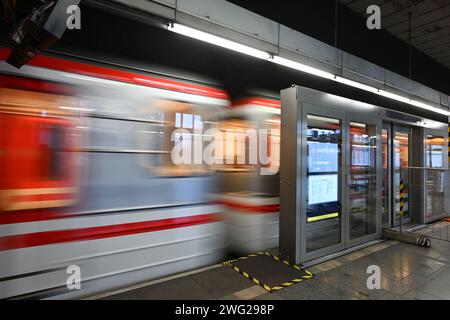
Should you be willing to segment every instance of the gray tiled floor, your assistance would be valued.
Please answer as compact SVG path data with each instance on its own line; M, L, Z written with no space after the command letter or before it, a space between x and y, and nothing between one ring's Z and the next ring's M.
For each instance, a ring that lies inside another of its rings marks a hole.
M269 293L227 267L222 267L198 273L150 286L129 291L106 297L106 299L277 299L379 299L450 299L450 242L433 239L431 248L423 248L393 241L385 241L375 245L347 255L315 265L309 269L316 274L315 278L295 285L273 293ZM371 265L379 266L382 274L380 290L368 290L366 283L368 276L366 268Z
M439 221L441 222L434 223L423 228L416 230L416 232L425 235L438 239L450 241L450 222L448 221Z

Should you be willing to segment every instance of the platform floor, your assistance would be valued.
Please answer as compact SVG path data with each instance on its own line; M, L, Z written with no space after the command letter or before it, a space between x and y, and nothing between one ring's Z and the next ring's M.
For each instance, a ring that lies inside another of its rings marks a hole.
M450 241L450 221L447 221L443 220L445 221L440 221L426 226L414 231L417 233L428 236L434 238L443 240Z
M393 241L385 241L335 259L329 260L309 268L317 277L276 292L270 293L242 276L228 267L219 265L211 267L207 270L192 273L155 284L143 284L96 296L90 298L97 299L235 299L243 300L254 299L450 299L450 242L433 238L431 248L425 248ZM366 272L368 265L378 265L381 270L381 289L368 290L366 283L368 275Z

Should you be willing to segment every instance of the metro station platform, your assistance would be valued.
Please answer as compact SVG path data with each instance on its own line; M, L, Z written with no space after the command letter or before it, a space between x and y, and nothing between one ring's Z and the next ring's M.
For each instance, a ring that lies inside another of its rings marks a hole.
M269 292L254 283L229 267L220 264L158 280L141 284L126 288L89 297L87 299L123 300L134 299L208 300L213 299L240 300L279 300L292 299L299 300L352 299L356 300L417 299L421 300L450 299L450 242L433 237L431 248L425 248L390 240L383 241L354 252L308 267L308 270L315 274L313 278L275 292ZM369 265L376 265L380 267L381 273L381 289L367 289L367 278L371 275L366 272ZM429 234L430 226L422 229Z

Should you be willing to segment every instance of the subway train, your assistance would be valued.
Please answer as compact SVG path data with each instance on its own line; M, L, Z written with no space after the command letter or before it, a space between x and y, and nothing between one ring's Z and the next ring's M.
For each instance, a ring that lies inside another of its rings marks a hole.
M226 246L226 222L223 218L227 208L217 191L220 175L214 173L214 168L203 163L174 164L171 149L181 144L187 148L196 148L195 135L220 125L219 118L230 105L229 95L217 85L148 72L141 69L54 54L40 55L19 70L9 66L5 61L11 49L0 47L0 191L0 298L18 297L23 298L67 298L80 297L220 262L224 257Z
M232 254L244 254L278 247L279 237L279 187L281 104L280 100L265 93L253 93L249 92L245 97L232 102L231 107L222 112L220 122L222 129L247 130L251 129L256 130L263 129L267 130L267 156L270 157L270 162L258 161L250 165L248 152L249 140L245 141L246 151L234 152L237 156L244 154L246 160L239 164L236 160L217 171L220 193L217 200L225 206L226 213L224 217L226 224L227 248ZM261 170L265 168L269 169L268 173Z

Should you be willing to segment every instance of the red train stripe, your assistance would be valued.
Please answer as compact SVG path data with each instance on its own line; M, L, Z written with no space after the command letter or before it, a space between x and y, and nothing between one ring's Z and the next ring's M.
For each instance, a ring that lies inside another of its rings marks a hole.
M197 215L193 216L172 218L150 221L121 224L77 229L48 231L0 237L0 251L38 246L71 242L94 240L135 234L152 232L171 229L210 223L220 221L220 213L211 213L209 214Z
M232 107L237 107L245 105L254 105L268 107L274 108L281 109L281 102L278 100L269 99L265 98L253 97L247 97L249 98L244 98L233 102Z
M76 74L79 74L93 77L116 81L157 88L210 97L221 99L228 99L229 97L225 91L219 89L166 79L158 78L144 74L140 74L88 64L43 55L39 55L27 64L29 65ZM6 60L11 50L8 48L0 48L0 60Z
M246 205L226 200L220 200L219 203L228 206L228 207L244 211L246 211L250 213L257 213L255 214L262 213L260 214L279 212L280 208L280 204L262 205Z
M5 75L0 75L0 87L6 88L21 89L25 89L33 91L49 93L56 94L68 95L72 95L76 94L76 90L72 87L54 83L35 79L20 77Z

